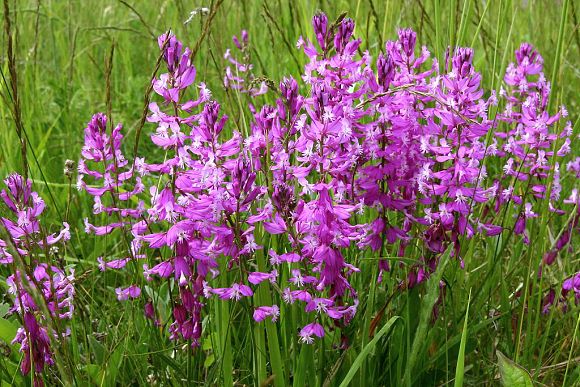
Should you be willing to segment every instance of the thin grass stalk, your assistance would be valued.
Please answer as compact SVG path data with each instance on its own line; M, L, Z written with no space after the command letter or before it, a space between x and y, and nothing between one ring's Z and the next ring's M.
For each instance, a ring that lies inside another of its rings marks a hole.
M568 356L567 362L562 385L566 387L566 383L568 375L570 365L572 361L572 355L574 352L574 348L576 340L578 336L579 329L580 325L580 313L578 313L578 317L577 317L573 335L572 336L572 341L570 346L570 350Z
M453 53L454 48L453 45L455 44L456 36L455 38L456 32L456 17L455 13L456 5L457 0L450 0L450 4L448 12L448 45Z
M141 23L145 27L151 38L155 40L157 36L153 31L153 29L141 14L141 13L137 11L134 7L125 1L123 0L117 0L126 7L130 9L139 19Z
M560 21L558 33L558 39L556 45L556 51L553 64L551 77L551 81L552 89L555 90L557 89L557 85L559 81L558 76L560 69L562 61L563 46L565 38L565 30L567 21L568 13L569 0L563 0ZM552 111L554 100L552 97L548 103L548 112Z
M437 58L441 58L442 54L442 50L441 46L442 40L441 21L440 0L433 0L434 15L435 23L435 36L436 54Z
M558 148L558 141L554 141L553 148L554 156L550 162L551 167L548 176L548 183L546 187L545 198L540 217L540 223L538 226L538 233L546 232L548 227L549 215L549 207L553 184L553 177L556 159L555 155ZM565 0L562 6L562 10L560 22L556 52L552 73L552 80L553 84L557 81L562 59L562 49L564 38L564 32L567 19L568 0ZM537 300L536 318L534 325L532 322L532 310L530 307L527 317L526 342L533 339L533 333L539 322L539 317L537 315L541 313L541 306L542 294L538 290ZM532 243L540 243L540 252L545 251L546 245L549 239L545 237L543 238L533 238ZM541 255L538 253L533 267L539 267L539 262L541 262ZM550 98L548 105L548 111L550 111L556 98ZM532 271L532 285L535 289L537 278ZM526 359L530 361L531 353L527 352ZM517 362L519 351L515 353ZM540 290L542 282L543 276L540 280ZM524 305L528 301L524 298ZM530 257L530 264L531 266L532 257ZM529 251L532 251L532 244ZM533 270L530 266L529 270Z
M233 385L233 354L231 329L231 322L232 316L229 303L219 300L218 301L219 310L218 319L218 334L221 338L220 354L221 360L220 370L223 384L225 386ZM227 286L225 280L223 285Z
M113 67L113 59L115 48L115 40L113 39L108 55L105 61L105 100L108 122L113 130L114 126L114 122L112 114L112 100L111 91L112 87L111 84L112 78L111 78Z
M20 152L22 160L22 174L25 180L27 179L29 174L29 168L27 158L26 141L24 137L24 131L22 119L22 114L20 97L18 89L18 73L16 69L17 64L16 53L13 45L16 38L11 24L9 0L4 0L4 24L7 43L6 48L8 63L8 69L10 80L10 85L12 104L12 111L17 135L19 139Z
M274 385L280 387L285 385L286 378L285 371L280 351L280 343L278 337L277 325L269 321L264 321L266 334L268 345L268 352L273 375L274 377ZM264 305L269 306L273 304L273 301L271 295L264 286L266 284L262 284L258 290L258 298L260 301L260 306ZM262 272L266 271L266 266L264 254L258 252L257 256L258 270Z
M34 38L34 43L32 51L33 64L35 69L34 73L34 77L36 77L37 70L37 65L38 63L37 58L38 46L39 36L40 14L40 10L41 0L37 0L36 3L36 9L35 11L36 15L35 19Z
M455 47L463 46L465 42L465 37L467 28L467 24L470 17L471 11L471 0L464 0L461 16L459 29L459 33L457 39L455 43Z
M469 47L474 47L475 43L476 40L479 35L479 32L481 28L486 14L491 2L487 2L483 12L481 16L475 32L472 39L470 44ZM492 71L494 70L493 68Z

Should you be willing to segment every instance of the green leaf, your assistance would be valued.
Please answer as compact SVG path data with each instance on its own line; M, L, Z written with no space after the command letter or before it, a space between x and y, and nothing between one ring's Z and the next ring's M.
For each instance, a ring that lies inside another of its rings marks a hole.
M392 326L400 317L398 316L394 316L385 324L371 341L364 347L355 360L349 370L347 374L340 385L340 387L344 387L348 386L351 381L356 374L358 370L361 366L366 358L369 354L375 347L377 343L385 334L389 332Z
M13 340L16 334L18 328L17 327L14 323L10 321L3 318L0 318L0 338L6 342L9 343Z
M464 370L465 360L465 350L467 339L468 324L469 310L471 299L471 291L470 289L466 312L461 340L456 369L454 387L462 387L463 383L465 368Z
M294 371L293 386L297 387L306 385L307 375L312 373L312 369L309 369L308 364L314 364L313 350L311 345L305 344L300 347L300 353L299 357L298 366Z
M8 385L6 386L21 386L25 385L22 378L15 377L16 375L20 375L20 364L12 361L6 358L2 358L2 365L7 373L4 377L3 375L2 386Z
M107 362L106 369L106 385L115 385L116 383L118 373L123 362L123 356L125 348L120 345L113 353L110 357Z
M94 336L89 336L89 343L92 349L93 354L96 362L97 364L102 365L104 361L105 357L105 349L103 345L99 342L98 342Z
M533 383L531 378L529 374L526 370L509 359L498 350L496 352L498 359L500 378L502 385L512 387L533 387Z
M5 317L8 312L11 306L5 303L1 303L0 306L0 318L1 318Z
M212 354L211 354L207 356L204 362L204 368L209 368L215 361L215 356Z
M419 359L419 354L423 353L426 344L425 339L429 329L429 322L432 315L433 308L440 293L439 284L443 276L444 270L447 265L452 247L451 245L442 256L439 261L438 266L436 270L429 279L426 284L426 292L420 304L419 323L413 341L409 358L404 375L404 383L409 386L412 385L412 378L418 374L416 368L417 363Z
M212 340L208 337L209 338L205 338L202 343L202 348L204 351L208 351L213 349L212 346Z
M93 364L87 364L84 368L90 378L95 385L99 384L100 377L99 376L103 368L99 365Z

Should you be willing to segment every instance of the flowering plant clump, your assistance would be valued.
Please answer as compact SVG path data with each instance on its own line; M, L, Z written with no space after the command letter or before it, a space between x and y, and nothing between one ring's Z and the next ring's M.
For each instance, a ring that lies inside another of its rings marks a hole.
M343 16L333 23L321 12L312 18L314 40L299 37L295 48L303 52L303 74L288 75L277 82L256 75L248 31L241 31L224 55L225 69L220 86L199 82L192 52L171 31L159 36L161 75L156 73L150 86L155 95L143 120L151 128L146 152L138 141L128 157L122 125L101 112L93 115L85 128L76 185L92 199L92 215L83 220L85 234L113 238L89 272L108 280L110 271L125 270L137 275L116 277L110 295L128 307L143 306L144 316L131 322L140 329L145 322L177 343L168 350L189 347L193 356L220 352L226 373L230 323L244 318L258 324L248 336L260 346L255 359L263 379L270 370L276 383L287 377L278 347L289 349L294 356L292 379L300 385L299 368L306 364L313 343L323 355L326 348L345 350L353 345L355 335L372 335L386 308L375 310L374 289L387 290L386 303L397 304L398 294L407 306L420 298L422 310L416 332L437 321L454 283L442 273L453 264L457 273L490 270L510 241L530 256L527 277L518 284L503 284L501 311L488 304L491 322L506 311L504 304L521 302L522 315L535 306L538 313L533 329L538 328L541 314L564 313L580 303L580 272L562 270L580 234L580 158L570 157L575 139L565 106L552 108L551 87L543 72L543 57L527 42L518 47L497 91L486 89L470 47L448 47L443 58L435 58L426 47L418 47L416 32L400 28L396 41L388 41L374 59L356 36L354 21ZM66 221L55 234L40 221L46 205L27 178L13 173L0 193L0 263L5 267L10 313L21 323L11 344L20 346L20 371L42 386L46 366L59 365L59 356L68 343L67 321L73 318L75 287L83 290L73 268L63 264L71 229ZM412 384L418 342L426 338L407 328L406 382ZM234 113L215 99L209 87L221 87L238 102ZM100 355L104 333L74 348L91 347L104 366L114 362ZM84 371L101 383L111 376L91 362ZM113 337L114 358L121 359L126 349ZM474 262L482 250L489 252L487 263ZM539 228L547 228L545 241L534 238ZM211 330L226 325L225 339ZM66 162L65 174L72 182L71 161ZM287 335L279 346L278 331ZM366 323L356 325L362 313ZM536 303L526 297L533 292Z
M236 59L229 49L224 56L228 63L223 86L251 97L249 126L235 126L204 83L195 84L196 71L189 51L171 32L158 37L167 71L152 82L160 101L150 103L147 120L155 126L150 140L165 155L158 160L153 156L126 159L122 152L122 125L113 128L104 114L95 114L85 130L85 142L79 164L78 187L94 197L93 214L105 214L113 220L99 226L85 220L86 232L102 236L122 229L127 241L126 257L99 258L99 270L120 269L131 264L141 268L149 288L168 280L174 290L171 321L161 321L152 301L146 303L145 314L157 324L168 324L170 336L200 346L203 333L202 320L209 298L238 302L251 300L259 283L269 283L283 304L263 305L253 300L253 317L256 322L279 319L285 304L301 304L307 324L298 328L300 342L309 343L349 324L357 313L358 293L351 280L359 272L353 250L369 250L379 257L377 281L388 275L399 279L399 291L417 286L432 275L446 251L463 268L463 246L474 238L484 239L511 233L530 243L532 221L545 209L555 215L573 214L565 230L541 264L549 267L579 229L579 199L577 190L562 192L560 172L562 158L571 151L572 131L564 106L554 116L547 112L551 86L542 72L543 58L527 43L516 50L516 62L508 66L500 94L482 89L482 77L473 65L473 49L460 47L448 50L441 64L425 47L417 48L415 31L400 29L397 41L388 41L376 60L360 49L361 40L353 38L354 22L347 17L331 25L323 13L313 17L315 42L300 38L297 45L308 58L301 79L285 78L271 92L266 82L254 76L249 59L247 31L232 40L243 59ZM559 297L552 288L545 298L545 311L558 298L563 304L571 291L580 299L579 273L565 280ZM116 289L118 300L137 298L142 294L138 283ZM391 266L385 258L388 250L403 258L413 252L416 264ZM580 171L577 160L567 163L567 171ZM270 92L276 97L273 104L259 102ZM224 272L233 273L234 282L224 283ZM348 337L342 334L342 346L348 346Z
M23 358L19 368L26 375L33 371L35 385L44 385L40 376L45 366L54 364L52 345L60 345L58 341L68 334L66 330L57 331L55 321L71 319L74 310L73 301L75 293L74 284L74 269L69 269L67 274L64 268L37 260L42 251L51 257L58 253L58 245L70 240L69 226L65 221L64 228L57 234L43 235L39 217L44 212L45 204L41 197L32 190L32 182L15 173L3 181L7 188L0 191L0 197L9 211L7 217L0 217L3 226L7 233L7 239L0 239L0 263L12 267L12 273L6 280L8 291L13 300L13 305L8 312L12 314L17 314L22 324L11 344L19 344Z

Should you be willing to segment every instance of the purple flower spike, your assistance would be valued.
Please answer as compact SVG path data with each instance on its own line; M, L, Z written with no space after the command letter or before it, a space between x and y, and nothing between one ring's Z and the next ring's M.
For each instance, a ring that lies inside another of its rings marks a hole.
M458 47L453 57L452 62L453 69L457 75L461 77L465 77L469 75L472 71L473 51L471 48Z
M436 270L446 250L461 268L469 239L486 240L509 232L511 236L527 243L540 209L547 208L556 220L563 214L570 223L546 254L540 268L545 272L557 269L553 264L562 250L573 246L580 217L570 213L580 201L576 188L567 193L563 179L580 176L580 161L564 161L574 150L573 124L560 122L569 114L564 106L548 113L550 86L542 71L542 59L531 46L523 44L505 73L505 87L496 92L484 90L471 48L448 49L442 67L425 46L418 48L416 33L409 29L400 30L396 41L388 41L378 59L359 49L361 41L353 38L354 22L347 18L331 28L322 12L312 19L316 43L300 38L296 46L304 52L306 64L300 78L283 78L267 101L258 97L276 84L256 76L246 30L233 37L232 49L225 50L224 85L247 112L243 123L229 119L204 83L195 84L195 69L191 61L191 51L170 34L159 38L168 71L153 82L159 100L149 105L152 153L127 162L120 148L122 125L112 129L103 115L96 115L87 126L77 185L94 198L93 213L108 219L104 224L86 220L86 231L96 235L125 233L130 242L121 259L99 260L100 270L121 269L138 263L151 290L166 282L174 289L168 323L171 340L186 340L194 347L201 344L207 300L216 296L228 303L254 296L253 286L282 288L282 306L260 306L252 299L254 320L277 319L284 304L294 304L316 321L300 329L299 341L311 344L325 329L342 330L354 319L359 302L355 279L365 267L354 267L358 249L378 257L378 280L397 279L399 291L422 287ZM17 179L0 195L14 216L1 220L23 252L26 236L38 237L40 228L37 219L45 204L26 187L26 183ZM577 290L574 277L565 281L561 296L547 297L545 305L565 304L567 295ZM68 239L68 225L46 238L47 245ZM384 256L411 257L419 262L391 264ZM0 241L0 262L11 262L7 243ZM132 298L138 291L130 287L117 290L121 298ZM434 318L445 299L445 287L441 285ZM157 322L152 303L145 306L146 317ZM269 261L258 264L257 254L264 254L267 245ZM500 213L516 215L497 225ZM134 261L147 257L145 266Z

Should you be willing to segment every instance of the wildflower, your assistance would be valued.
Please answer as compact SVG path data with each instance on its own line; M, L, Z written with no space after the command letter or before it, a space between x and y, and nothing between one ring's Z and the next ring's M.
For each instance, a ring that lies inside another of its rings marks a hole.
M327 28L328 20L326 14L322 13L317 13L313 18L312 22L315 35L318 43L323 52L326 51Z
M573 292L575 297L575 302L578 304L580 301L580 271L564 281L562 284L562 297L566 297L568 293Z
M307 325L302 328L299 334L300 342L308 344L312 344L314 341L314 336L321 338L324 336L324 328L320 324L316 323L312 323Z
M117 300L122 301L126 300L130 298L138 298L141 294L141 289L137 286L133 285L126 288L116 288L115 291L117 295Z
M243 297L249 297L253 295L253 292L249 286L243 284L235 283L231 287L227 288L216 288L212 289L212 293L218 295L222 299L233 299L239 301Z
M40 374L44 371L45 364L49 366L54 364L53 352L51 346L57 343L64 338L67 332L56 332L48 328L47 319L71 319L74 311L73 299L75 294L74 283L74 271L70 270L68 275L59 268L42 263L37 265L34 269L32 278L17 271L7 278L8 291L14 298L14 305L8 312L21 314L24 326L19 328L12 342L20 345L20 351L24 356L21 365L21 371L25 376L33 370L35 383L42 381ZM51 316L44 316L33 297L25 288L25 284L33 291L37 292L42 297ZM34 369L31 369L31 363L34 363Z
M256 322L260 322L267 318L268 317L270 317L272 322L275 322L280 314L278 306L274 305L272 306L262 306L255 309L253 314L253 318Z
M110 219L104 225L85 221L86 232L102 235L125 231L130 240L126 258L98 261L100 270L121 269L146 256L152 261L143 266L144 277L153 288L159 279L167 279L175 290L169 324L170 339L190 341L192 346L200 345L206 300L214 294L226 302L254 296L251 285L278 287L278 270L290 273L281 296L285 304L304 303L304 312L316 315L316 321L301 329L299 339L306 344L323 335L326 322L339 330L352 321L360 301L351 280L362 270L353 265L352 248L371 249L381 258L390 253L407 257L411 246L424 252L418 264L390 265L386 259L378 259L379 282L388 271L401 280L400 290L421 286L435 270L448 247L461 268L465 239L494 237L509 229L529 242L528 226L537 216L533 203L548 199L548 209L556 214L567 213L560 205L578 204L578 192L564 193L562 160L573 148L571 124L556 134L556 123L567 114L564 108L551 116L546 109L550 90L542 71L542 58L530 45L521 45L505 76L505 87L487 97L474 63L475 51L465 47L447 50L443 71L426 47L416 48L417 35L411 29L399 29L396 41L388 41L375 63L367 51L359 55L361 40L353 38L354 22L346 17L330 28L327 16L319 12L312 21L316 43L300 37L297 46L308 57L301 79L285 78L278 84L279 95L269 104L262 104L258 96L277 86L255 77L247 30L232 38L233 48L223 53L227 66L223 80L226 88L246 94L250 100L247 133L238 134L204 82L196 85L190 50L169 33L158 38L166 70L152 84L161 101L149 104L152 145L167 157L155 163L155 153L128 162L121 151L122 125L111 129L104 114L95 115L85 130L85 144L78 166L78 187L94 197L94 214L106 213ZM24 232L36 234L35 218L17 208L9 227L17 237ZM254 320L277 319L281 310L277 305L255 307ZM545 255L544 265L552 263L560 250L569 245L570 228ZM277 235L265 267L255 261L265 245L264 235ZM236 273L235 283L228 287L217 286L228 272ZM118 289L119 298L131 298L138 290L131 287ZM501 211L516 214L504 224L495 224ZM0 243L0 261L10 261L6 243ZM565 166L572 176L580 169L574 159ZM145 304L146 317L156 321L152 303ZM67 227L50 240L67 239ZM503 107L491 120L489 106ZM197 97L188 100L186 90L195 90ZM440 288L438 304L444 302L444 286ZM504 168L489 168L489 160ZM574 289L567 281L565 291ZM552 175L550 165L558 165Z
M276 281L278 274L276 270L274 270L270 273L253 272L248 275L248 282L252 283L252 284L256 285L266 280L270 280L269 281L274 283Z

